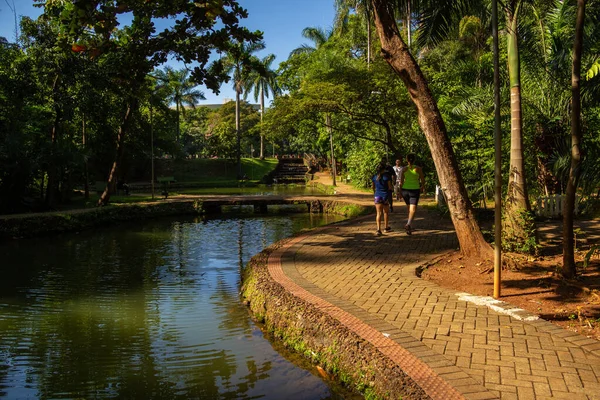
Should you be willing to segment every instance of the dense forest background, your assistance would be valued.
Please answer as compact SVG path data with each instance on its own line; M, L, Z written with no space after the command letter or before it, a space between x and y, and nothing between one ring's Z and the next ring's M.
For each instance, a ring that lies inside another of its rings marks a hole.
M367 186L377 163L415 153L426 174L430 192L440 179L411 94L383 56L375 25L378 5L392 3L394 22L400 36L426 80L443 120L469 198L476 206L488 208L494 192L494 74L491 1L336 1L337 14L330 30L309 26L302 32L307 41L274 69L272 55L259 59L255 53L268 47L259 33L242 29L244 13L235 2L207 2L198 12L187 4L143 6L133 1L84 1L76 3L44 2L44 13L37 19L21 18L18 38L0 38L0 213L51 208L72 198L75 189L81 189L95 181L107 181L107 195L118 181L149 181L151 159L227 158L240 164L240 157L271 157L286 154L310 154L330 164L332 154L342 168L338 172L358 186ZM577 165L576 186L582 207L595 205L600 186L600 2L513 0L499 3L499 61L503 191L509 190L511 177L519 175L526 202L521 207L530 212L538 197L565 193L572 167L573 85L573 60L578 6L584 6L580 68L579 144L581 162ZM233 85L237 99L217 107L195 107L203 95L199 85L217 91L220 85ZM190 15L165 32L156 33L152 18L180 14ZM179 71L165 65L169 56L190 63ZM126 13L134 18L132 24L122 28L117 21ZM207 57L214 50L223 55L215 63Z

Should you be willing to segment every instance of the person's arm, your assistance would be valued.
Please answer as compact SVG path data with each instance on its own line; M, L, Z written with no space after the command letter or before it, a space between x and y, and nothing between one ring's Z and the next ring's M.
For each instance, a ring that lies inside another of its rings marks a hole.
M424 175L422 171L422 167L421 169L419 166L418 171L420 183L421 192L424 193L425 191L425 180Z
M402 188L405 178L404 175L405 169L403 168L401 169L400 180L400 188Z
M393 184L391 179L387 181L388 183L388 191L393 191Z
M372 189L375 194L376 188L375 181L376 180L372 179Z

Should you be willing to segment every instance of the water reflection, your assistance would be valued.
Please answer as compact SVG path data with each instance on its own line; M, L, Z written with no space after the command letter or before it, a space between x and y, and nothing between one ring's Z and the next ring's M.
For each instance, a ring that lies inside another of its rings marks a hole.
M240 269L264 247L305 227L330 222L312 214L247 219L183 220L164 220L53 238L22 240L0 245L3 273L0 290L0 396L11 398L132 398L175 399L180 398L263 399L298 398L308 399L339 398L343 396L307 371L297 367L276 353L249 317L246 308L239 303Z

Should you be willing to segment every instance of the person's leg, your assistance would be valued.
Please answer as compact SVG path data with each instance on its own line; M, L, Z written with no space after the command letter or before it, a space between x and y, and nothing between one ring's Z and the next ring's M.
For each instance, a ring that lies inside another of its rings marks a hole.
M376 219L377 233L380 233L381 231L381 215L383 211L383 205L381 204L375 204L376 212Z
M411 226L416 212L417 206L417 204L411 204L409 205L408 218L407 225Z
M401 192L402 197L407 207L407 214L409 213L410 207L410 193L408 190L402 189Z
M388 191L388 196L389 208L389 212L393 212L393 191Z
M387 205L383 205L383 209L384 219L385 230L387 231L391 230L389 226L389 218L390 206L386 204Z
M420 191L416 190L414 190L409 193L409 203L408 218L406 228L407 233L411 234L410 233L412 230L412 223L414 219L416 212L419 200L420 195Z

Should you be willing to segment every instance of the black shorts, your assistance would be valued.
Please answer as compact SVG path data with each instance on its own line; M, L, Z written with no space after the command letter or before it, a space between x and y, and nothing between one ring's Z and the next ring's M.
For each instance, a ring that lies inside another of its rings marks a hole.
M402 189L402 196L404 200L407 205L417 205L420 197L420 194L421 190L419 189Z

